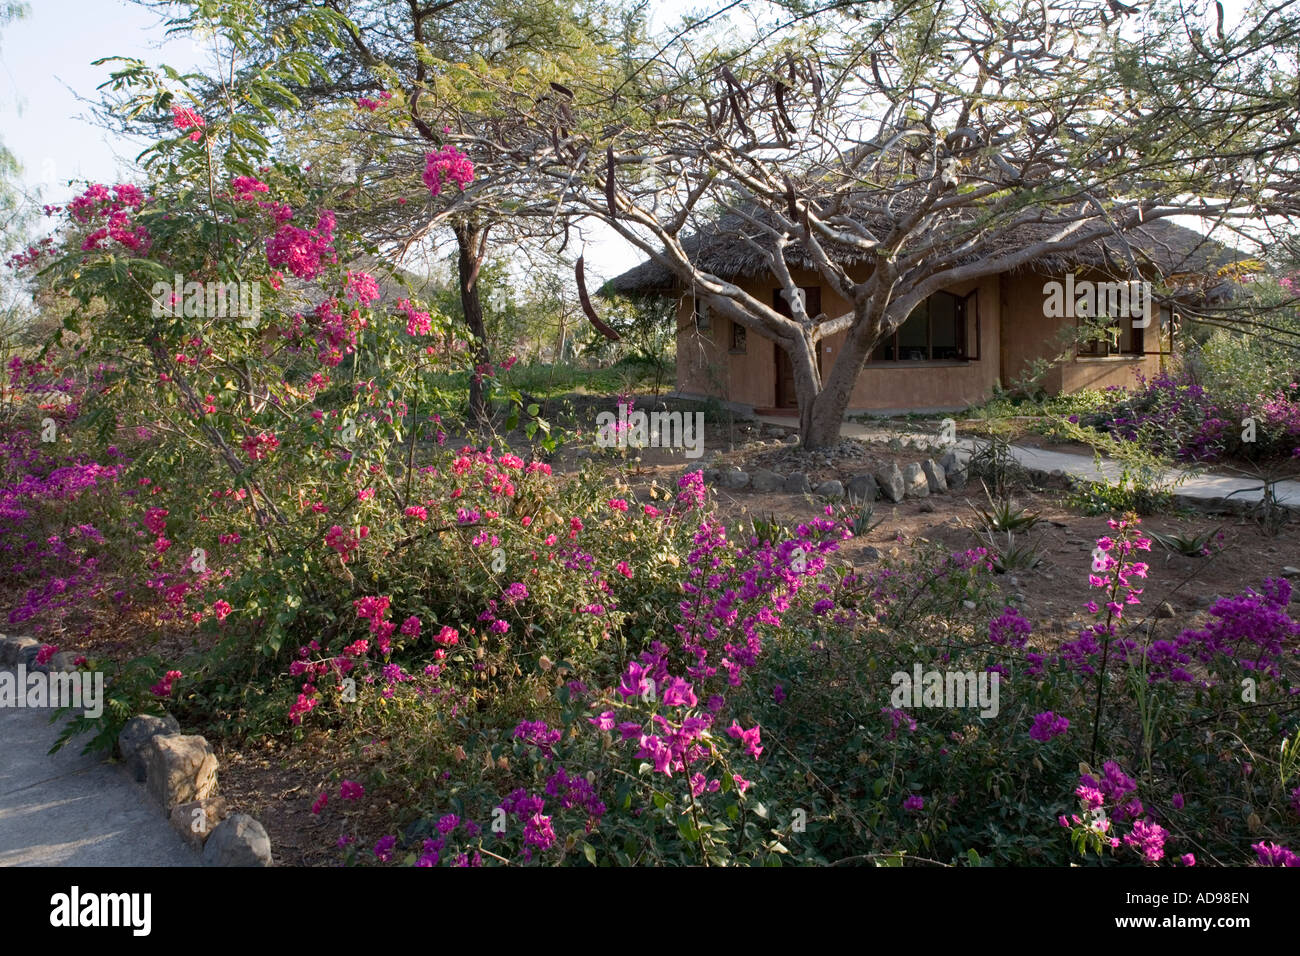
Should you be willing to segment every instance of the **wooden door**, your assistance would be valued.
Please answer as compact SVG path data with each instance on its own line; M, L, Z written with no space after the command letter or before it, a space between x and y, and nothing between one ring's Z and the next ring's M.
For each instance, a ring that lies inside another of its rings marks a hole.
M778 343L774 343L775 365L775 395L774 408L798 408L791 358ZM799 287L804 296L807 314L814 317L821 312L821 302L820 287ZM792 313L781 289L776 287L772 294L773 309L788 318ZM822 363L822 349L819 347L817 356L819 369Z
M797 403L792 362L784 349L778 344L774 342L775 364L775 398L774 407L781 408L797 408Z

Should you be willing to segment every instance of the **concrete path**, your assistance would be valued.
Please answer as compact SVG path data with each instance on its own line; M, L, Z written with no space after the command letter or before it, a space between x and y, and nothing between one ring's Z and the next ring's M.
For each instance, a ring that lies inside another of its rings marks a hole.
M122 766L79 754L85 739L75 739L55 755L47 755L59 732L59 725L48 723L52 710L4 708L0 710L0 866L199 866L199 857L171 827L161 808L154 804L143 787L135 783Z
M1051 451L1013 444L1011 454L1024 468L1046 472L1058 471L1086 480L1116 480L1122 472L1122 465L1103 459L1100 469L1095 458L1086 454ZM1202 500L1227 499L1231 502L1258 503L1263 497L1261 482L1254 479L1201 474L1187 477L1175 487L1174 483L1181 474L1176 468L1165 472L1166 485L1177 495ZM893 439L931 447L938 451L947 450L934 433L889 430L879 426L847 421L842 424L841 436L860 440L886 442ZM1300 481L1280 481L1275 486L1275 494L1279 503L1291 508L1300 508ZM960 456L968 457L977 446L976 439L959 438L955 449ZM797 428L797 419L772 416L757 416L757 421L789 427L793 423Z

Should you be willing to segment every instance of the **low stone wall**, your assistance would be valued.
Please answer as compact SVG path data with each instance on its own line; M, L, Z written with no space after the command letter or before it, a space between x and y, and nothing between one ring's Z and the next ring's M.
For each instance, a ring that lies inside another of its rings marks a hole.
M226 800L216 795L218 761L209 742L200 735L183 734L176 718L166 715L141 714L129 719L118 736L117 749L130 774L160 806L181 836L201 855L205 866L272 866L271 843L264 827L249 815L232 812ZM0 635L0 664L23 666L28 672L69 673L79 670L69 653L54 653L46 663L36 663L42 645L32 637Z

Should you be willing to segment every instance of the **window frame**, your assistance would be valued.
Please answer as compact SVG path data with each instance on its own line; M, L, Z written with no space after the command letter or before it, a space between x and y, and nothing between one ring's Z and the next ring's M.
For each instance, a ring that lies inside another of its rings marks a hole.
M747 328L733 319L731 322L731 331L729 352L732 354L747 354Z
M967 363L979 361L981 336L977 288L964 296L947 290L937 290L916 307L906 320L897 327L891 335L876 343L868 357L868 364L880 366L897 366L901 367L940 363ZM953 302L953 318L957 356L935 358L933 313L930 308L931 301L938 296L949 296ZM926 357L921 359L899 359L899 336L904 326L915 318L921 309L926 309ZM887 348L892 352L893 358L878 357L877 352ZM973 338L974 344L973 353L970 345ZM971 330L972 319L975 327Z
M712 333L712 317L707 302L696 295L693 299L693 320L696 333Z
M1147 355L1145 335L1146 329L1132 325L1133 320L1128 318L1129 348L1125 348L1123 343L1124 335L1123 319L1115 319L1109 325L1109 329L1120 329L1120 335L1116 336L1113 344L1110 336L1077 343L1076 348L1076 360L1086 360L1143 359ZM1076 317L1076 328L1082 328L1082 323ZM1104 350L1099 348L1089 347L1085 352L1085 345L1092 346L1104 346Z

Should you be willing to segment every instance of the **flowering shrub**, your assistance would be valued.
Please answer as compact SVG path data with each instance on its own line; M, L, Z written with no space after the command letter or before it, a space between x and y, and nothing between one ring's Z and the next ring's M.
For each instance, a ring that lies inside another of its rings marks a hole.
M1228 393L1214 394L1187 371L1163 372L1148 380L1138 373L1138 386L1131 390L1115 387L1106 390L1110 401L1101 410L1074 416L1070 420L1140 445L1149 451L1174 460L1190 462L1212 462L1231 457L1258 460L1289 457L1300 444L1300 383L1288 382L1283 386L1241 397Z

